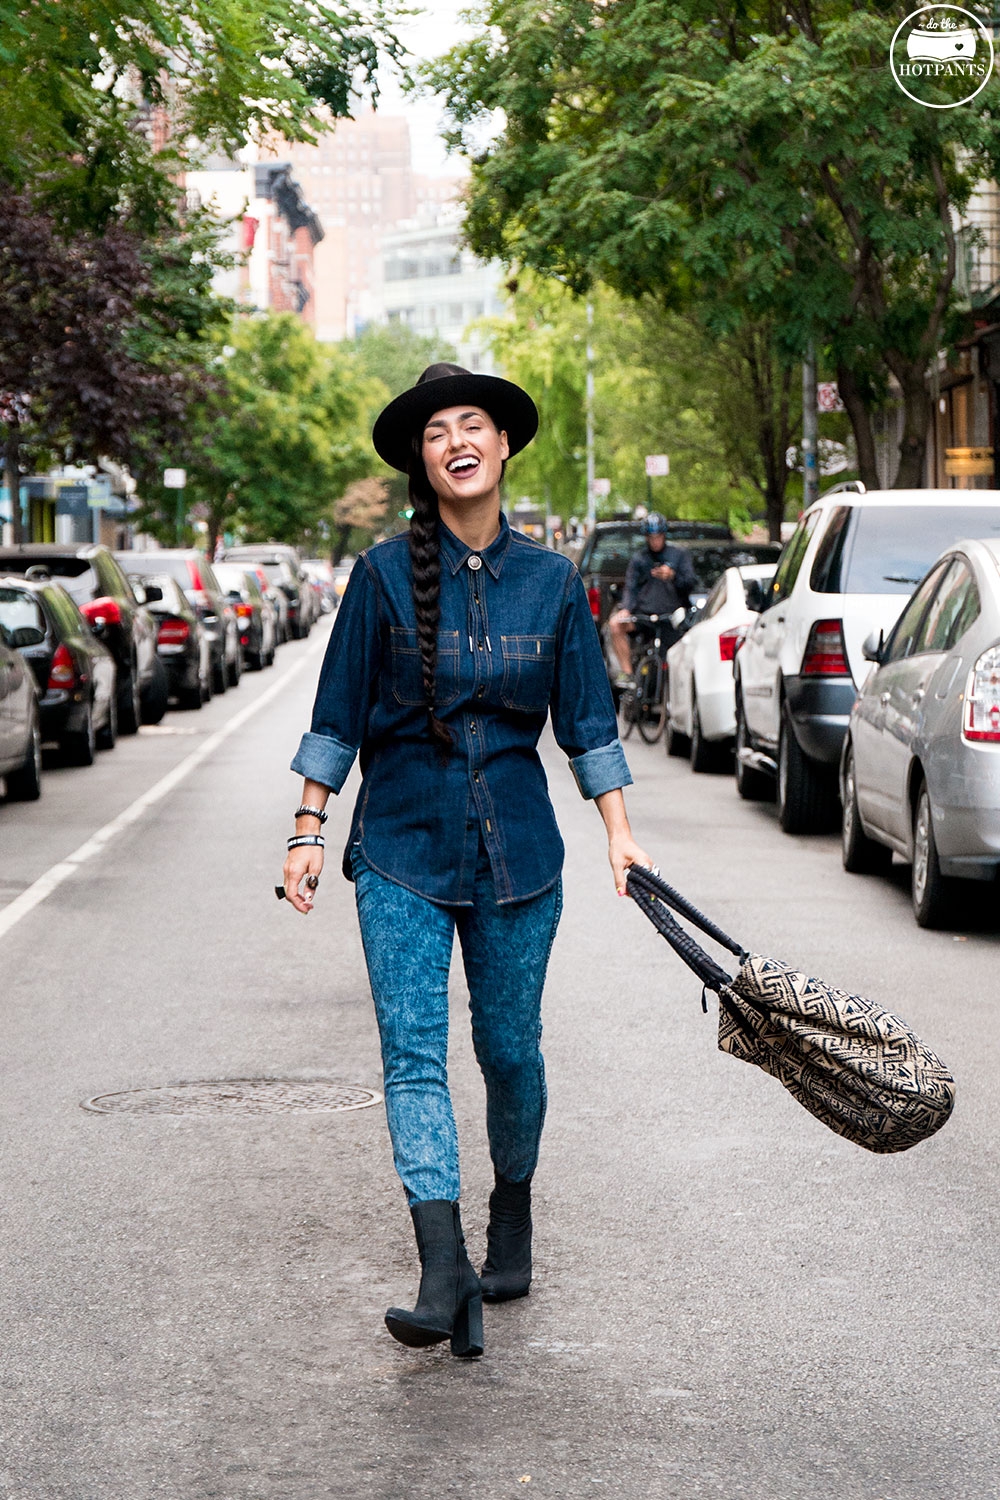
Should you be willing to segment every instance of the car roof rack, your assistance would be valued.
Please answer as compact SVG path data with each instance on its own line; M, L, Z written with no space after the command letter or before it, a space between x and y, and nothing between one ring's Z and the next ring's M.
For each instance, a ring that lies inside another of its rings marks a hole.
M823 493L819 498L825 498L829 495L842 492L852 492L862 494L867 494L867 486L860 480L849 480L840 482L832 486Z

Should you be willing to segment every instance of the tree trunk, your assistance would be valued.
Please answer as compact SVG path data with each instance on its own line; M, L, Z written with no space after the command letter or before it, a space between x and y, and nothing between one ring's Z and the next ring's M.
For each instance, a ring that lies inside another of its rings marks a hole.
M874 437L870 413L855 376L854 369L844 363L837 366L837 379L838 389L851 423L855 439L859 477L868 490L881 488L877 467Z
M336 566L341 560L347 549L352 528L350 522L334 526L331 537L330 552L332 565Z
M903 396L903 433L900 445L900 459L893 485L895 489L918 489L925 487L925 461L928 425L931 411L931 399L926 386L926 370L923 365L909 367L901 383Z

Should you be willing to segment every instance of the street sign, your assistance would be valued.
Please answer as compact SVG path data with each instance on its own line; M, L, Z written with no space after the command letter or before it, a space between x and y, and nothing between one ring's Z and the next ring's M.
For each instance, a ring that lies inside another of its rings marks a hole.
M594 496L606 497L610 494L611 486L611 481L607 478L594 478L592 486Z
M186 470L183 468L165 468L163 475L163 481L164 487L171 489L183 489L186 485Z
M645 472L648 477L669 476L669 457L665 454L645 456Z

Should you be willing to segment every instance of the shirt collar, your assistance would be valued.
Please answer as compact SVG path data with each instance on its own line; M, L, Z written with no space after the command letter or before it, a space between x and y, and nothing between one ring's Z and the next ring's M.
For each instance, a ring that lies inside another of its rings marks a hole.
M451 532L444 522L439 520L439 539L441 556L453 576L465 565L475 549L469 547ZM478 554L494 579L499 579L503 564L511 544L511 531L505 515L501 512L499 533L492 543Z

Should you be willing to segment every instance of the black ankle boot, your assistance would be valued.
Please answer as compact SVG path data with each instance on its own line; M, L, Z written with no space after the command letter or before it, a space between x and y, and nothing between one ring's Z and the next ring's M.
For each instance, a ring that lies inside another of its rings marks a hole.
M492 1302L511 1300L528 1295L531 1279L531 1248L532 1232L531 1209L531 1178L515 1183L496 1173L496 1184L489 1201L490 1213L487 1235L487 1254L480 1277L483 1299Z
M415 1203L411 1209L422 1273L417 1303L412 1311L390 1307L385 1316L386 1327L396 1340L410 1347L423 1347L451 1339L451 1353L459 1357L475 1357L483 1354L482 1300L479 1282L465 1249L458 1204L442 1200Z

